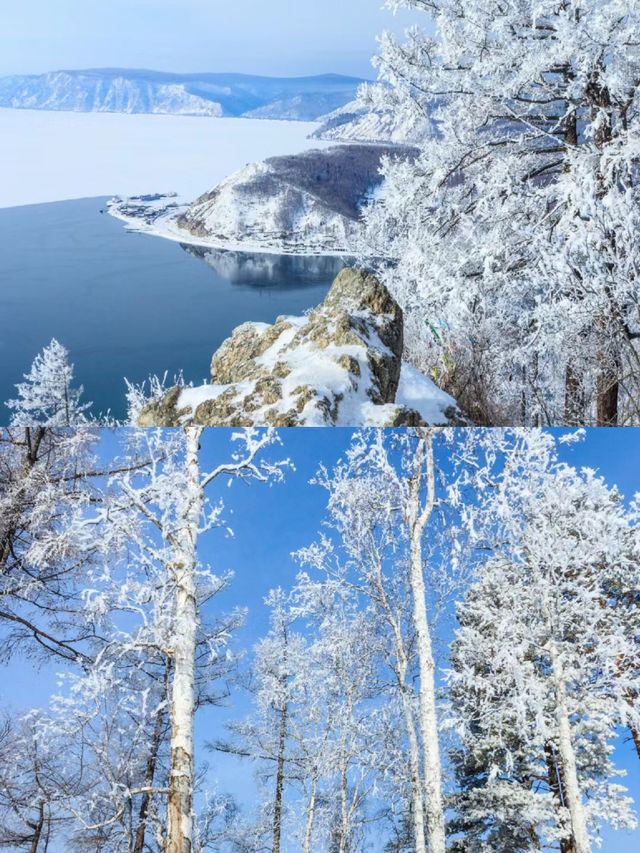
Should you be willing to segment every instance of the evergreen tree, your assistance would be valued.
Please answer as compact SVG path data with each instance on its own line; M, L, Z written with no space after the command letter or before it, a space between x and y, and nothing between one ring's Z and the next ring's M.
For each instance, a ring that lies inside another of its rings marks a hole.
M80 402L84 387L74 388L73 383L73 366L68 359L68 352L57 340L53 339L35 358L30 370L24 377L24 382L17 384L18 397L5 403L13 412L10 425L16 427L31 427L38 424L54 427L64 426L69 427L81 425L87 421L86 413L92 404Z
M495 556L486 564L461 605L450 678L454 725L463 744L454 757L462 792L458 800L459 818L453 830L462 831L461 850L534 850L555 842L564 853L588 853L604 821L614 826L635 824L624 788L613 780L621 774L611 761L617 726L625 721L627 712L626 691L634 689L630 670L621 675L620 662L633 659L640 615L636 609L617 610L609 602L611 588L626 594L638 585L638 563L628 549L637 510L625 510L618 494L589 471L579 473L543 454L537 467L530 465L528 478L508 473L504 491L497 499L502 507Z

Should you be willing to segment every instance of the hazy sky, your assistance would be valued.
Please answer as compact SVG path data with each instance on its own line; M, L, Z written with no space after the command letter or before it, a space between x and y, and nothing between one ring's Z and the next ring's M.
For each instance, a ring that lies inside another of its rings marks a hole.
M425 14L417 16L403 9L395 17L390 10L382 8L385 0L31 0L3 4L0 26L0 74L44 72L48 70L114 66L180 71L232 71L276 75L290 75L332 72L372 77L369 59L376 49L375 38L384 28L400 31L413 20L426 21Z

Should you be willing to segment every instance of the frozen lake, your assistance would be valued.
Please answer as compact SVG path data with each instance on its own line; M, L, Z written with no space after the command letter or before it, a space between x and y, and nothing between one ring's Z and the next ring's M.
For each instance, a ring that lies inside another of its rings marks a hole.
M139 383L152 373L184 371L185 379L199 383L208 378L208 368L212 353L237 325L248 320L271 322L280 314L298 314L321 301L344 262L337 258L277 256L199 250L144 234L127 232L121 222L104 213L105 197L0 209L0 314L3 320L0 336L0 424L7 424L10 412L2 403L14 395L14 384L19 381L38 351L54 336L70 350L78 381L84 385L86 399L94 402L96 412L110 409L118 417L124 416L124 376Z
M311 147L322 147L323 143L309 141L306 136L318 126L312 123L246 119L40 111L0 108L0 207L109 195L133 195L157 192L177 192L188 200L192 200L247 163L278 154L296 153Z

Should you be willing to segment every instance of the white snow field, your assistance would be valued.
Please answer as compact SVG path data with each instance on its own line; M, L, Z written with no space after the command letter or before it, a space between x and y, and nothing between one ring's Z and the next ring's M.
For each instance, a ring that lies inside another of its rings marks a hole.
M0 108L0 208L87 197L175 192L186 201L193 200L248 163L278 154L295 153L319 145L306 139L318 125L309 122L175 116L61 112Z

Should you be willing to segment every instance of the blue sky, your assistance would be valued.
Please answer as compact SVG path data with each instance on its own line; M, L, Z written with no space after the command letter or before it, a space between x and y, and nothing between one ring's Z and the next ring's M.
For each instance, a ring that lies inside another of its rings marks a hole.
M371 77L370 57L375 51L375 36L385 28L399 30L415 19L406 9L396 15L382 8L383 0L214 0L35 0L3 3L0 25L0 74L34 73L58 69L116 66L178 71L228 71L287 76L332 72Z
M222 560L225 568L233 568L236 573L230 592L234 602L249 607L247 624L238 637L247 647L268 630L268 614L261 601L270 588L280 585L286 588L292 584L297 569L290 555L292 551L311 542L321 527L327 494L320 487L307 485L321 461L329 465L338 460L348 446L353 431L346 429L291 429L281 431L284 452L295 461L296 471L287 475L285 484L265 489L259 486L242 488L240 504L234 500L233 539L211 541L211 560ZM584 441L562 447L560 456L577 467L589 467L598 471L610 485L616 484L627 500L640 490L640 429L588 429ZM213 765L229 790L241 795L246 789L250 765L231 758L214 755L205 758ZM640 763L631 744L622 740L616 750L616 762L629 773L624 783L640 805ZM604 830L602 853L627 853L640 848L640 829L634 833ZM198 726L201 740L211 739L210 726L215 725L214 718L235 717L243 708L239 703L235 710L214 709L201 717ZM220 430L209 430L203 445L203 459L215 459L215 446L226 441ZM558 429L551 431L557 434L570 432Z
M217 571L234 570L234 583L215 604L221 609L230 609L236 605L249 608L247 622L235 637L235 650L248 649L268 630L268 613L262 601L270 589L279 585L286 589L292 584L297 570L290 553L313 541L322 524L326 498L325 490L308 484L321 461L330 466L339 459L349 445L352 431L347 429L290 429L281 431L284 446L271 452L279 458L290 457L297 470L288 472L284 483L271 486L220 483L220 493L233 513L227 515L234 532L233 538L214 530L202 539L201 557ZM587 466L598 470L610 484L617 484L627 499L640 490L640 431L632 429L591 429L582 443L563 447L561 453L566 460L579 467ZM235 694L229 707L206 709L198 716L196 730L201 759L210 763L212 777L220 779L220 788L245 799L251 790L251 766L230 757L203 753L203 743L218 736L225 719L242 717L249 706L241 695ZM10 703L15 707L45 704L55 684L55 667L47 667L37 676L24 661L16 661L0 675L0 705ZM203 440L202 470L228 456L229 431L224 429L206 430ZM625 783L640 804L640 764L630 744L621 742L616 752L617 763L630 771ZM640 846L640 831L633 833L605 833L603 853L626 853ZM107 457L112 451L116 438L112 433L105 433L104 451Z

